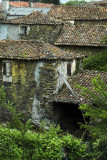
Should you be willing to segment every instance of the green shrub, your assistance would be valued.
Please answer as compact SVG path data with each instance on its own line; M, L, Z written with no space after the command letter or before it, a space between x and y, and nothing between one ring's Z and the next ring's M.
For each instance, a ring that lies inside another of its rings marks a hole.
M89 57L85 59L84 58L83 65L83 69L88 70L96 70L103 71L107 71L107 51L106 50L100 53Z
M21 154L22 156L22 151L20 147L19 149L19 144L16 143L19 142L19 141L21 137L21 135L19 131L15 130L11 130L7 128L5 128L1 126L0 127L0 157L1 157L0 159L3 160L10 160L14 158L15 159L20 160L22 158Z
M18 113L16 109L10 101L6 102L5 96L4 87L1 87L0 90L1 97L0 100L0 106L7 109L9 112L11 117L9 122L8 122L6 127L2 127L0 124L0 160L13 160L11 159L18 160L61 160L63 156L64 157L68 157L72 160L81 160L83 156L85 153L85 148L86 148L85 144L82 144L81 140L75 139L72 135L68 134L63 134L63 133L59 126L55 127L52 123L48 131L44 130L44 125L40 127L39 131L35 133L35 132L28 130L32 128L31 123L30 125L30 120L25 123L26 124L22 123L21 118L22 118L20 114Z
M96 140L97 141L93 142L93 149L92 160L106 160L107 158L107 137L105 136L101 138Z
M24 136L24 140L21 133L22 132L15 129L11 129L4 127L0 126L0 154L1 160L8 160L12 159L17 160L22 160L22 159L26 160L30 159L35 160L61 160L63 156L64 157L67 157L71 159L72 160L81 160L82 158L85 153L86 146L82 142L82 141L73 137L72 135L68 134L62 134L59 126L55 127L52 125L51 124L49 131L40 132L34 133L36 132L27 131Z

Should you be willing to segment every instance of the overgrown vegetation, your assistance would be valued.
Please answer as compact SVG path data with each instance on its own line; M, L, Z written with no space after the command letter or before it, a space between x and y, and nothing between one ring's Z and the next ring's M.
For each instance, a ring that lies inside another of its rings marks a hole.
M106 50L100 53L89 57L85 59L84 58L83 69L88 70L94 70L103 71L107 71L107 51Z
M21 114L17 113L16 109L10 101L6 101L6 96L3 85L0 89L0 105L1 109L6 107L10 113L11 117L10 121L4 126L0 125L0 159L3 160L59 160L66 160L64 159L73 160L106 160L107 154L107 134L106 136L107 130L107 88L98 76L96 80L96 78L92 80L93 86L92 92L87 89L82 87L82 95L91 101L91 105L81 105L80 109L82 111L85 122L86 123L81 125L87 130L91 138L85 141L85 142L80 139L75 138L74 136L68 133L63 133L59 126L55 126L54 124L51 124L49 130L44 130L45 123L42 123L41 127L40 127L39 131L35 131L32 127L30 120L24 124L21 120ZM85 118L90 117L90 121L88 124Z
M68 133L63 133L59 126L50 125L50 129L48 131L44 130L44 126L43 124L38 132L30 129L32 128L30 121L29 121L24 124L21 120L22 120L21 114L17 113L16 109L10 101L6 101L6 96L3 85L0 89L0 105L1 109L6 108L10 113L10 122L7 123L5 127L4 128L1 124L0 127L0 159L3 160L12 160L10 159L19 160L53 160L61 160L62 158L66 158L66 157L73 160L82 160L83 157L85 153L86 145L82 143L82 141L76 138Z
M86 98L90 100L90 105L88 105L84 104L80 106L81 111L82 111L85 122L85 124L80 125L87 130L91 136L91 141L90 139L89 144L88 149L89 147L88 153L87 155L88 159L97 160L106 160L107 156L107 87L101 79L99 75L97 78L92 79L92 81L93 87L91 91L86 88L82 87L80 87L82 90L82 95L86 97ZM87 122L86 118L90 118L89 124L88 122Z

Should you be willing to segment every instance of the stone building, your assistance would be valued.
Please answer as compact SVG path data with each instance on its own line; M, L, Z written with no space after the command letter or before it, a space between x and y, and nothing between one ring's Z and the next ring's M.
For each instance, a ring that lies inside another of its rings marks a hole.
M71 87L73 92L65 85L62 87L60 89L57 94L52 97L51 101L53 105L54 111L55 116L56 114L56 123L60 124L61 128L65 131L68 130L73 134L77 136L79 133L79 135L81 134L81 130L78 130L79 126L78 122L83 122L81 111L77 108L82 104L85 104L92 105L92 103L90 100L83 96L81 94L82 89L76 86L78 85L87 88L91 91L92 91L93 87L92 82L92 78L94 78L98 77L99 74L102 80L105 84L107 88L107 72L91 71L85 70L81 70L75 75L74 76L74 77L69 79L69 83ZM102 100L103 102L103 99Z
M57 39L62 27L62 23L46 15L42 14L43 13L36 11L38 12L34 12L28 15L24 16L23 17L10 20L5 21L0 23L1 32L0 35L0 39L12 39L14 40L27 39L25 40L30 39L30 40L35 39L44 40L42 41L48 42L52 44L54 44L54 43Z
M89 7L81 6L77 7L77 6L56 5L55 7L54 5L48 13L48 15L55 18L56 19L58 19L62 21L70 22L71 24L78 25L107 25L107 10L106 8L98 7L91 7L93 6Z
M107 26L106 28L107 17L106 10L102 8L96 8L60 6L54 6L48 15L42 13L37 11L23 17L18 18L14 19L8 18L8 20L0 22L0 39L2 40L0 43L0 86L4 85L7 96L14 104L18 110L22 112L25 119L32 118L34 124L39 126L42 120L49 122L54 121L60 124L64 130L76 130L75 126L79 127L78 126L78 121L80 122L82 119L81 113L78 109L79 104L87 102L80 95L80 91L74 87L75 83L83 85L84 84L91 86L90 83L90 79L95 76L97 76L98 72L84 71L79 72L82 68L83 54L89 55L97 53L102 50L107 48L107 44L103 40L107 33ZM6 111L0 114L0 120L4 120L4 121L8 119L7 113ZM102 78L106 83L107 74L102 72L100 74ZM15 9L14 7L13 12L17 14L17 9L19 15L19 8ZM30 9L33 11L31 7L26 9L30 13Z
M24 16L25 15L31 14L32 13L36 11L39 11L43 13L43 14L47 14L47 13L53 5L53 4L36 3L28 2L16 1L2 0L1 4L2 12L4 12L6 16L6 19L12 19Z
M23 17L0 22L0 39L8 39L19 40L23 39L28 40L42 40L51 44L56 45L61 48L69 51L73 51L76 54L80 54L91 55L99 52L107 48L107 44L103 42L103 38L105 37L107 33L107 29L106 25L74 25L68 22L62 22L47 15L45 15L40 12L34 12L30 14Z
M61 48L66 50L71 51L76 54L77 53L79 53L84 54L88 56L90 55L97 54L102 51L105 50L107 50L107 43L103 41L103 40L107 34L107 26L105 25L98 25L100 26L94 25L76 25L78 26L72 25L64 25L60 33L56 42L55 41L55 45L60 47Z
M64 51L48 43L37 41L25 41L23 40L19 41L8 40L4 41L1 41L0 44L0 86L4 85L7 97L7 99L11 100L17 108L17 109L23 113L23 117L27 119L32 117L32 119L35 125L40 125L41 120L45 120L50 122L55 119L54 114L54 110L52 106L48 101L53 95L57 93L63 84L68 84L68 79L73 77L78 71L82 69L82 63L83 55L76 55L76 56L72 53ZM7 112L3 112L1 119L5 121L8 117Z

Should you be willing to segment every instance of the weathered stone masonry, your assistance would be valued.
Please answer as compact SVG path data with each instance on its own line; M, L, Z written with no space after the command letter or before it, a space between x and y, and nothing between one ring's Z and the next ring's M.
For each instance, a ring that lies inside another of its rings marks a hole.
M35 40L39 40L47 42L51 44L54 44L58 37L62 28L62 25L42 25L38 24L40 25L29 25L30 29L29 33L27 34L29 35L20 35L20 39L30 40L35 39Z
M81 64L79 60L73 59L75 60L70 61L60 60L49 60L34 61L16 60L4 60L0 61L0 80L1 78L0 85L5 85L5 90L7 95L7 99L11 100L20 112L22 112L25 119L31 118L32 116L33 122L37 125L39 125L42 119L43 120L49 121L53 120L53 109L48 102L50 98L55 94L53 93L57 93L59 88L64 84L63 78L66 80L70 78L67 74L67 64L71 62L71 73L72 77L73 75L76 71L76 64L80 63ZM9 64L10 62L11 70L12 82L4 81L3 80L3 64L7 61ZM8 118L7 113L4 113L4 119L2 120L7 120Z

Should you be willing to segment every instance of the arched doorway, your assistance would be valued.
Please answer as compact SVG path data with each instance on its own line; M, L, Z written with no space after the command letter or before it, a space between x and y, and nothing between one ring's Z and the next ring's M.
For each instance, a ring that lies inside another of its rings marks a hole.
M78 107L79 107L78 105L69 103L56 103L55 101L54 106L54 119L55 123L60 125L61 129L65 132L67 132L67 131L77 137L81 137L84 131L83 129L80 129L80 124L78 123L84 122L83 119L81 111Z

